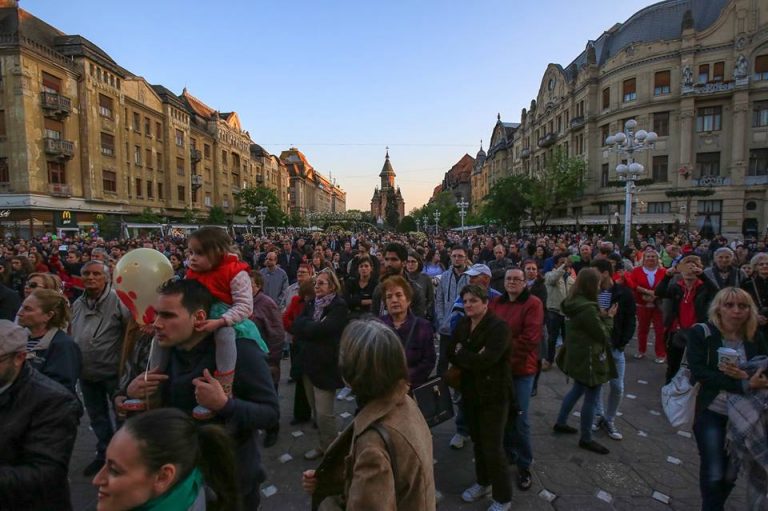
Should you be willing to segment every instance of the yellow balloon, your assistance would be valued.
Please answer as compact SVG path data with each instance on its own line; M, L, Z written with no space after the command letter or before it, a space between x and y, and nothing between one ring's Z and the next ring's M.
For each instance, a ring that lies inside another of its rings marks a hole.
M121 300L131 312L138 325L144 325L153 322L155 313L153 306L158 294L157 290L165 282L174 276L173 268L168 258L162 253L156 250L147 248L138 248L126 253L117 263L114 273L114 284L116 292Z

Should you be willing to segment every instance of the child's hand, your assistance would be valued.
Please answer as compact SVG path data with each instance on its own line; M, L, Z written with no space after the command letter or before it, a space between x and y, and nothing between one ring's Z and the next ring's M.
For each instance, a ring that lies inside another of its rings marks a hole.
M199 332L213 332L226 324L224 320L220 318L221 319L213 319L198 321L195 322L195 330Z

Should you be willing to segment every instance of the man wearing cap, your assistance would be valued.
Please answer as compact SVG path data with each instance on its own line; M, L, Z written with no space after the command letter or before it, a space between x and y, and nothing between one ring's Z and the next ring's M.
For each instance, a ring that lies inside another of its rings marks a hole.
M28 332L23 328L7 320L0 320L0 509L22 509L26 511L71 510L68 476L68 467L76 436L80 414L80 405L75 396L63 386L43 375L26 363L26 347Z

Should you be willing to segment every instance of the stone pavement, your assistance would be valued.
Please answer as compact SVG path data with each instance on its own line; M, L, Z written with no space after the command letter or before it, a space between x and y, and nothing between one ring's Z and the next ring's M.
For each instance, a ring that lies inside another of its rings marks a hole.
M528 492L515 491L512 508L516 510L680 510L691 511L699 508L698 483L698 457L694 439L687 432L673 430L661 413L659 389L663 381L664 367L653 363L652 359L636 360L628 358L625 382L625 395L617 425L624 436L624 441L613 441L601 432L595 437L612 450L606 457L577 448L578 435L554 435L551 431L562 398L570 387L564 375L555 369L542 374L538 394L531 402L532 440L535 460L533 465L534 485ZM309 509L308 498L301 492L300 477L303 470L315 467L317 463L304 461L301 454L314 446L316 431L310 427L289 427L294 386L283 381L281 385L281 433L278 445L261 451L269 477L262 487L262 510L288 511ZM438 510L486 510L490 501L466 504L460 500L460 493L474 482L471 442L459 451L450 450L448 444L454 430L451 421L433 429L436 485L443 497ZM74 510L89 511L95 509L96 492L80 471L91 461L94 438L84 420L70 467ZM744 487L741 481L729 500L728 510L745 509ZM336 401L340 427L350 421L355 403ZM545 489L557 497L550 503L539 494ZM578 427L578 417L571 417L571 424ZM626 354L635 352L630 345ZM292 459L284 462L287 453Z

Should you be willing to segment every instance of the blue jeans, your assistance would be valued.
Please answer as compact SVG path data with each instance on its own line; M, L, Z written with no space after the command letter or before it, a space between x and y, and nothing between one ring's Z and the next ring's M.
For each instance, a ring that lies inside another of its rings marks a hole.
M619 406L622 400L624 391L625 357L624 351L616 349L611 349L618 375L617 378L611 379L608 383L610 390L608 397L607 410L606 414L603 406L602 389L605 385L601 385L598 391L598 397L595 409L595 414L603 417L606 421L611 422L615 419Z
M506 455L509 460L513 460L519 469L528 469L532 463L532 447L530 437L530 426L528 412L535 375L514 377L513 380L518 410L514 423L509 422L505 430L504 443L504 447Z
M725 448L725 441L727 421L727 416L708 410L704 410L695 418L693 430L700 456L700 489L702 501L702 511L722 511L726 501L735 484L734 480L727 479L728 458Z
M558 336L562 336L563 342L565 339L565 316L556 312L547 309L546 314L547 346L547 351L546 360L551 363L553 363L555 359L556 349Z
M116 377L97 382L80 379L80 386L83 396L84 404L90 420L92 430L97 438L97 459L105 459L105 452L115 430L109 410L113 407L113 397L117 388L118 382Z
M557 424L566 425L568 417L578 400L584 395L584 399L581 410L580 425L580 440L586 442L591 441L592 437L591 427L593 422L595 407L599 393L600 385L589 387L578 382L574 381L572 388L564 398L557 419Z

